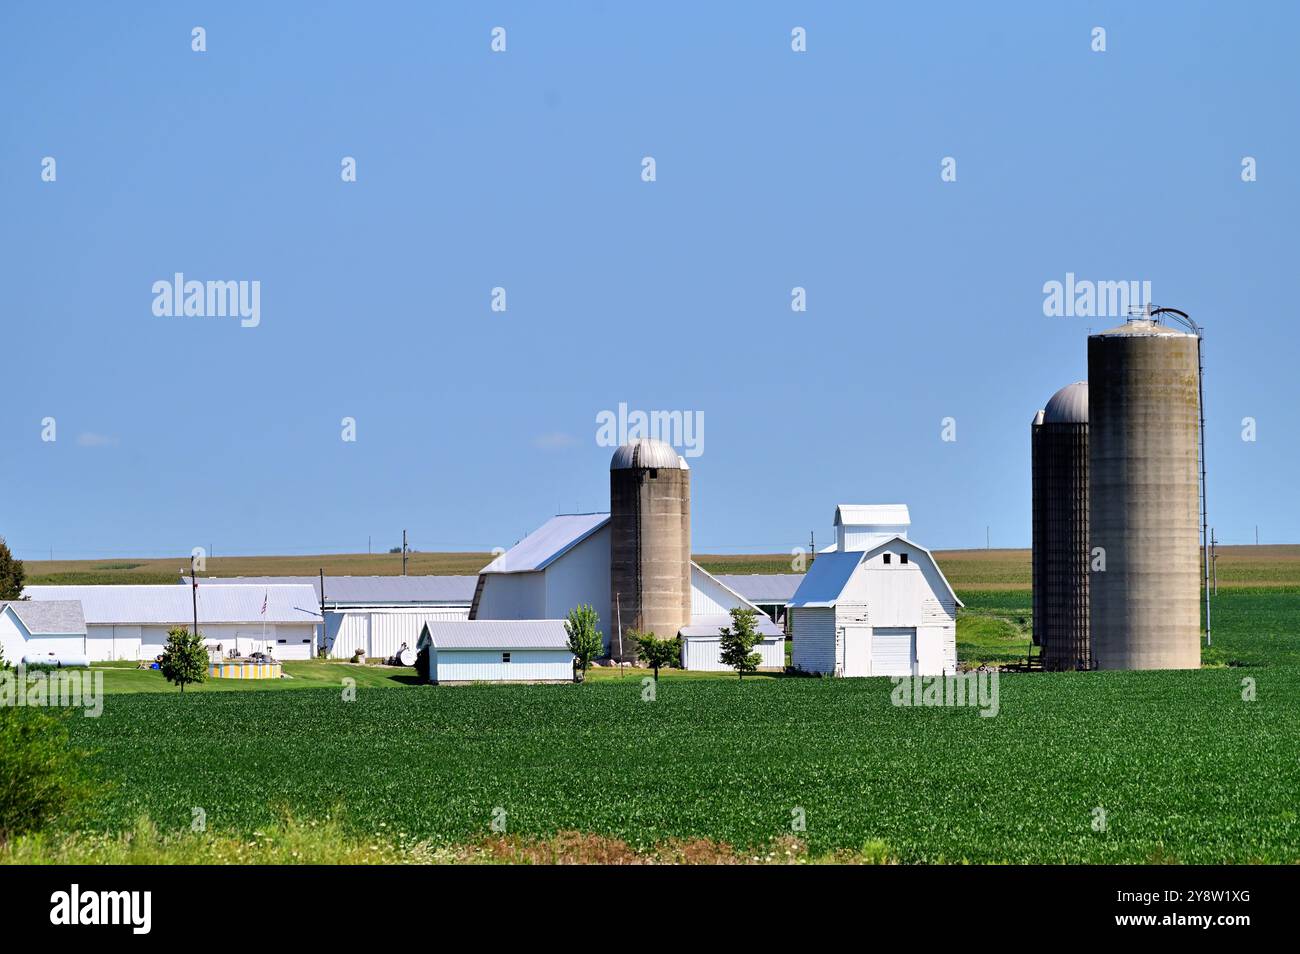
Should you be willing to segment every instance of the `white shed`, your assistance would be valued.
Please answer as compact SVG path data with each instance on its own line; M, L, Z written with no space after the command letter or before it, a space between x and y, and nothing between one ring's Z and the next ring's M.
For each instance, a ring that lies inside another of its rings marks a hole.
M432 621L424 624L417 648L429 650L429 680L434 683L493 682L572 682L574 657L567 647L568 639L563 620L463 620L459 621Z
M0 602L0 647L3 651L3 658L9 665L16 665L26 657L53 654L57 657L82 656L87 654L87 632L81 604L75 600L56 600L41 602L28 600Z
M731 671L721 660L721 629L733 623L730 614L707 616L693 616L691 623L680 631L682 642L682 669L708 671ZM785 637L783 629L764 614L758 611L755 618L756 627L762 638L753 650L761 655L760 669L785 669Z
M897 534L879 540L869 548L818 554L789 605L794 666L809 672L848 676L934 675L956 671L956 613L961 604L929 550Z
M193 627L193 596L190 584L115 585L27 586L23 594L34 602L78 600L85 615L86 653L92 661L152 659L162 652L171 627ZM222 644L223 651L266 652L281 660L308 659L314 655L315 629L321 619L312 587L304 585L206 585L201 580L197 592L199 629L209 645Z

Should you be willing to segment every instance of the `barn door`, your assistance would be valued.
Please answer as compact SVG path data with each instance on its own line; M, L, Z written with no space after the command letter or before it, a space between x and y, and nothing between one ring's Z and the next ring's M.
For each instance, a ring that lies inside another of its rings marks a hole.
M842 676L867 676L871 674L871 628L867 626L845 626L844 631L844 656Z
M894 628L876 627L872 633L871 646L871 674L878 676L910 676L914 674L916 657L916 628Z

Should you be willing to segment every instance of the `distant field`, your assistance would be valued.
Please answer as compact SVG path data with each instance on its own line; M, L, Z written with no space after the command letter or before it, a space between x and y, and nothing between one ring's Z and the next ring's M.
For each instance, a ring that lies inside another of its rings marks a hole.
M327 575L400 575L400 554L329 554L306 556L240 556L209 558L205 574L218 576L313 575L323 568ZM176 581L182 568L188 567L188 556L163 558L49 561L25 561L28 582L35 584L126 583L167 583ZM935 555L951 584L958 590L990 590L1029 589L1031 581L1030 550L1024 549L936 551ZM1220 588L1300 586L1300 544L1219 547L1218 574ZM490 553L412 553L407 560L409 574L474 575L493 558ZM793 573L790 555L699 555L694 560L713 573Z

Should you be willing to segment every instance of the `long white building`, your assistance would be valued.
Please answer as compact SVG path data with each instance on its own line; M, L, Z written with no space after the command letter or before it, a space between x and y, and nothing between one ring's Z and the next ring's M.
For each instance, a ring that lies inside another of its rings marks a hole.
M27 586L23 593L31 602L79 602L85 623L85 652L92 661L152 659L161 653L172 627L193 628L192 591L188 584L116 585ZM197 589L198 629L210 647L220 644L224 653L234 649L243 654L262 651L282 660L307 659L313 657L317 626L321 620L313 588L304 584L206 585L201 580Z
M788 606L793 645L793 665L808 672L844 676L883 676L932 675L956 672L956 613L961 604L930 551L904 536L910 522L904 505L880 507L841 505L836 511L837 549L818 554Z

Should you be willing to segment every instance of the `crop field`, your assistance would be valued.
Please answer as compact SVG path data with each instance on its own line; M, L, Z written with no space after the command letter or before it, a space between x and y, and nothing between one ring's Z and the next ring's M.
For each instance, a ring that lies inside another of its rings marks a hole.
M157 678L156 673L112 672L116 687L99 719L71 718L71 729L103 784L91 815L98 830L128 830L144 814L165 830L187 830L194 808L203 808L213 831L259 831L282 814L299 819L331 819L358 833L375 829L436 845L459 845L486 837L496 811L512 835L545 837L568 829L615 837L639 848L692 837L756 848L790 835L795 811L807 819L802 838L812 853L872 848L900 861L1300 862L1300 589L1222 591L1215 602L1218 659L1199 672L1002 674L996 717L982 717L977 708L907 708L892 706L890 680L663 678L653 701L644 701L641 674L602 676L586 685L437 687L402 684L386 670L364 671L355 702L343 701L340 681L358 670L343 663L305 663L296 691L142 692L120 680ZM973 612L1013 621L1029 609L1023 590L963 594ZM994 645L998 634L983 632L962 648ZM1253 680L1256 697L1243 699L1243 679Z
M236 556L208 558L207 576L315 575L322 568L327 575L400 575L401 555L386 554L334 554L291 556ZM32 584L174 583L188 563L188 555L173 558L25 561L27 579ZM936 551L935 555L952 585L960 591L1027 589L1031 585L1030 550L1024 549ZM1217 563L1220 588L1283 586L1300 586L1300 546L1295 545L1221 546ZM792 573L789 554L697 554L693 559L712 573ZM409 554L409 574L474 575L493 558L491 553L419 553Z

